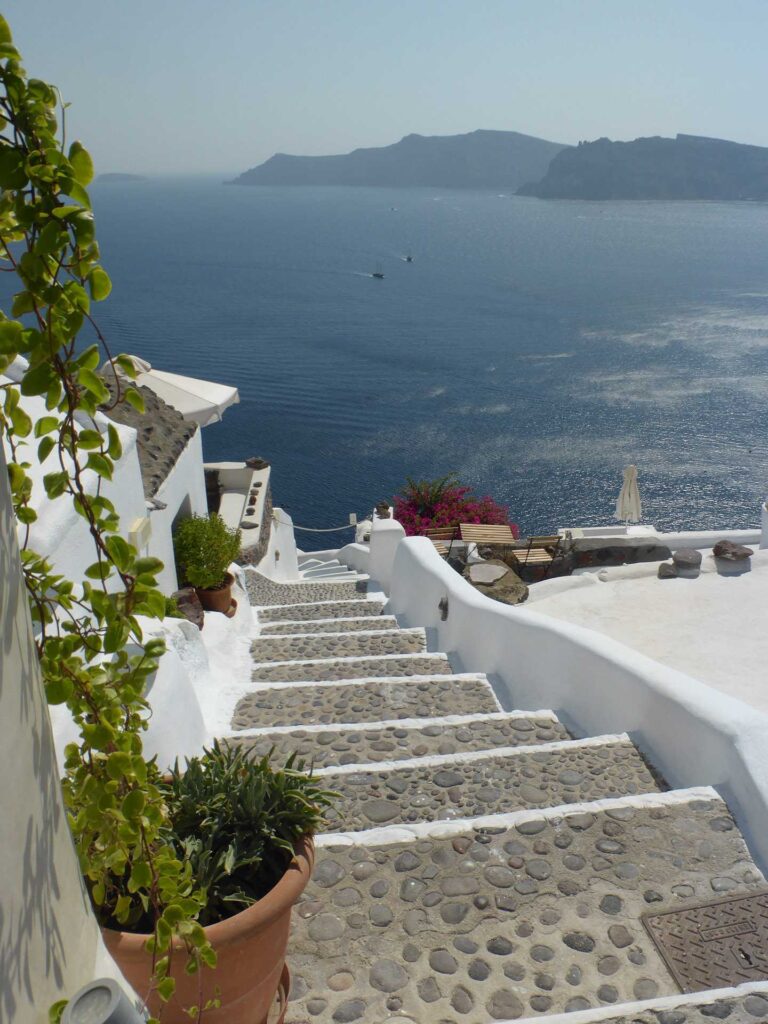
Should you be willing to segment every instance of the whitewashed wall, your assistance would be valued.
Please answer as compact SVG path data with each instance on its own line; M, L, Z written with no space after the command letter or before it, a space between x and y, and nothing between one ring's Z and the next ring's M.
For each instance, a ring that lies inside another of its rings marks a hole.
M165 568L158 578L159 588L168 594L176 590L178 585L173 548L172 530L174 519L187 502L188 514L207 515L208 511L205 482L201 433L199 428L188 442L165 481L159 489L155 497L168 507L149 512L152 532L147 553L162 560Z
M292 517L284 510L275 506L273 510L273 516L268 546L264 556L256 568L263 574L276 581L291 581L299 578L298 554L293 527Z
M487 672L506 709L553 708L581 736L628 731L673 786L716 785L735 813L755 855L766 867L768 854L768 717L743 703L587 629L552 620L522 606L504 606L480 594L441 559L427 538L407 538L396 547L387 611L396 614L404 626L426 626L430 649L446 650L459 670ZM442 619L439 603L448 599L448 618Z
M22 1024L45 1024L49 1007L55 1000L68 997L94 976L120 976L105 950L85 893L65 817L51 730L33 642L26 592L21 575L15 525L8 491L5 458L0 447L0 672L0 917L0 1020Z

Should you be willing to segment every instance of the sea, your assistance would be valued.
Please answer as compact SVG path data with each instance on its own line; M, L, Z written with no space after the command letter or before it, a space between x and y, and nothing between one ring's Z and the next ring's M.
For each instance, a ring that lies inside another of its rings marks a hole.
M97 184L91 188L104 265L113 279L113 293L95 312L113 351L133 352L160 368L237 386L241 401L202 433L208 461L262 456L271 462L274 500L302 527L338 532L297 534L304 550L338 546L350 540L349 515L366 516L375 503L399 493L406 481L455 474L461 482L504 503L524 534L611 523L625 465L637 464L645 521L663 529L746 527L759 523L760 500L768 493L768 205L747 203L546 201L490 192L419 189L227 186L220 179L187 177Z

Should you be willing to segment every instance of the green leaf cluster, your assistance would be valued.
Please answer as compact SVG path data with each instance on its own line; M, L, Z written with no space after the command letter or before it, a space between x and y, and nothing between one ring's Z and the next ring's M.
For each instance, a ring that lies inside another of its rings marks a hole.
M179 523L174 539L174 552L178 571L185 584L204 589L215 588L223 582L229 565L238 558L241 550L241 531L229 528L219 514L213 513L207 516L192 516Z
M252 760L242 748L215 745L201 756L186 760L183 772L177 763L163 789L170 813L172 841L184 863L190 865L194 884L205 893L205 907L198 920L205 926L234 915L266 894L280 880L292 858L297 838L315 833L334 794L324 789L292 754L283 768L271 766L272 753Z
M62 783L68 819L82 871L99 920L130 928L137 920L149 921L157 990L167 999L173 991L168 952L175 937L186 943L193 968L216 961L198 920L206 898L172 836L166 795L156 765L144 757L142 739L150 711L144 695L164 649L162 641L143 639L138 616L163 617L167 604L156 584L161 562L143 557L122 537L116 509L102 491L122 453L119 432L102 414L122 400L141 410L141 395L124 379L136 376L129 358L112 356L91 310L110 294L111 282L101 263L88 187L94 172L91 157L80 142L65 143L65 108L55 87L26 75L6 20L0 15L0 270L15 275L19 286L9 309L0 311L0 374L22 356L24 372L0 384L0 434L10 452L9 481L20 534L23 571L35 627L37 651L48 702L67 706L78 729L78 740L68 745ZM64 578L30 543L38 509L46 502L70 502L92 540L93 560L82 581ZM99 367L103 363L123 370L110 390ZM46 412L31 422L28 398L43 404ZM62 1007L51 1009L54 1020Z

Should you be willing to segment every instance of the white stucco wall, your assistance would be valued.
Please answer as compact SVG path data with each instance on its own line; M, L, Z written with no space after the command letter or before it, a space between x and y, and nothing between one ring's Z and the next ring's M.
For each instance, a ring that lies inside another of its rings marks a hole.
M19 459L30 462L29 473L33 481L32 505L39 517L30 529L29 547L50 559L57 571L75 580L82 580L85 567L95 561L95 549L85 521L75 511L70 499L63 496L52 501L47 498L43 484L43 475L61 469L55 450L41 465L36 460L37 441L32 437L19 449ZM101 481L100 492L114 504L126 535L133 521L147 515L136 446L136 430L114 423L120 437L123 453L115 468L113 481ZM43 398L22 398L23 408L34 422L48 414ZM83 480L87 490L93 494L99 480L93 472L85 471ZM98 414L96 419L83 424L104 433L107 428L107 419Z
M264 575L276 581L290 581L299 579L298 554L291 516L284 510L275 506L273 513L269 543L264 556L256 567Z
M68 997L93 977L120 975L103 946L82 882L64 813L51 729L33 642L26 592L21 575L15 525L10 500L4 454L0 447L0 684L0 862L0 1020L22 1024L45 1024L49 1007L55 1000Z
M175 518L189 498L188 514L204 515L208 514L201 434L199 428L188 442L168 476L154 497L168 507L148 512L152 529L148 553L162 560L165 568L158 578L159 588L168 594L176 590L178 585L173 548L172 526Z
M524 606L508 607L483 596L444 562L426 538L406 538L397 548L387 611L396 614L403 625L427 627L429 648L448 651L457 670L487 672L506 709L553 708L580 736L627 731L673 786L715 785L730 805L756 856L765 867L768 863L768 716L689 677L590 630L549 619ZM438 605L447 597L448 617L443 622Z
M393 509L390 509L390 518L382 519L374 512L372 516L372 524L370 533L369 556L369 566L368 570L373 584L378 584L381 590L388 593L390 588L396 551L401 541L405 536L405 531L403 527L394 517Z

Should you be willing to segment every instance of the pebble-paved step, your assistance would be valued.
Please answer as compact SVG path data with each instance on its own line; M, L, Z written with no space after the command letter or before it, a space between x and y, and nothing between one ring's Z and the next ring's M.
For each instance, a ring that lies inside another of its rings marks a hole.
M357 618L342 618L311 621L278 622L266 623L261 627L261 636L267 636L301 634L316 634L345 632L394 630L398 628L397 619L393 616L382 616L377 617L369 616Z
M300 570L303 579L307 580L318 578L322 578L325 576L343 576L347 574L360 575L348 567L337 564L335 565L325 565L306 569L302 568Z
M552 807L640 793L658 792L661 787L626 734L548 744L528 749L514 747L409 760L386 767L354 766L353 771L330 768L319 771L329 788L340 794L327 814L322 832L367 830L383 823L404 823L464 818L536 807Z
M583 1011L576 1017L553 1017L557 1024L612 1024L712 1024L716 1020L728 1020L729 1024L754 1024L758 1021L768 1021L768 981L747 983L734 988L695 992L691 994L661 998L625 1007L618 1007L613 1012L602 1010Z
M254 569L246 568L245 573L246 586L251 604L257 606L299 604L311 604L322 601L343 600L351 600L363 596L367 589L367 577L354 581L298 582L278 582L269 579Z
M315 723L358 723L476 713L499 712L501 708L486 677L478 674L457 674L435 678L384 678L337 684L329 683L274 685L261 687L241 698L234 712L232 726L234 730Z
M451 669L447 657L441 654L413 654L409 655L384 655L376 657L352 657L337 659L271 662L254 664L251 677L254 682L313 681L330 681L376 677L440 675L450 675Z
M264 730L257 735L224 738L222 743L243 747L253 756L262 757L275 746L282 760L292 753L319 768L348 764L367 764L418 757L515 746L533 745L570 738L567 731L552 712L502 712L472 716L452 716L442 719L432 718L394 722L367 722L357 727L347 725L333 728L326 725Z
M260 623L273 622L322 620L332 618L341 618L380 615L384 606L382 601L359 599L357 600L333 600L295 605L290 604L258 608L258 618Z
M259 663L283 661L329 659L423 653L427 647L423 628L416 629L310 635L306 634L272 637L260 637L251 643L251 653L254 661Z
M290 955L292 985L287 1024L339 1024L356 1021L373 1024L396 1016L418 1022L489 1022L578 1010L679 992L640 922L641 913L674 907L689 899L706 900L723 891L742 892L765 885L727 808L710 788L603 801L574 808L572 813L537 811L483 818L476 826L446 823L373 830L355 837L320 836L313 879L294 911Z

